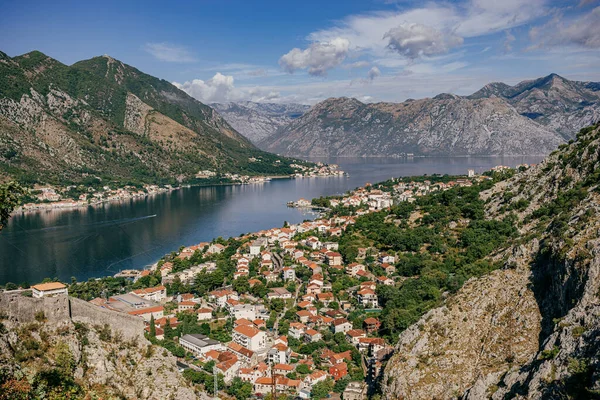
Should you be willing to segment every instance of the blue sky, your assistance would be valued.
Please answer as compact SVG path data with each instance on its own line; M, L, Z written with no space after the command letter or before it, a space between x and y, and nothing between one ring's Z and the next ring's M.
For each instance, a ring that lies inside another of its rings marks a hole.
M98 5L83 1L2 1L0 8L0 50L13 56L37 49L67 64L106 53L152 75L169 80L203 102L252 100L257 101L314 103L329 97L351 96L363 101L398 101L435 95L442 92L469 94L491 81L503 81L510 84L555 72L571 79L600 81L600 1L501 0L429 1L390 0L336 1L251 1L203 0L162 4L158 2L104 1Z

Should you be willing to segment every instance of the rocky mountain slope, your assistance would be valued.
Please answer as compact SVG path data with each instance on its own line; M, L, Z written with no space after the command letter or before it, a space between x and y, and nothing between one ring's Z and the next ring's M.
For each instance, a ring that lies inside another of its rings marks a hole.
M218 111L229 124L253 143L258 144L264 141L274 133L279 128L286 125L295 119L303 115L311 107L307 105L290 103L289 104L259 103L248 101L245 102L214 103L210 106Z
M559 144L571 138L573 132L600 119L600 84L591 82L574 82L553 74L536 80L522 82L512 87L502 83L491 83L472 95L463 97L450 94L441 94L433 98L406 101L402 103L386 103L364 104L354 99L343 98L329 99L316 105L301 117L282 127L270 138L258 143L259 147L281 154L309 156L401 156L407 153L418 155L546 155Z
M430 311L418 322L401 333L394 355L388 362L382 382L383 397L389 399L453 398L484 399L598 398L600 392L600 125L580 131L576 142L563 145L542 163L501 182L482 194L488 219L500 219L512 214L519 226L520 235L514 244L501 253L492 256L492 260L502 262L503 268L481 278L472 279L441 307Z
M596 82L590 82L570 81L554 73L545 77L533 80L521 82L515 86L511 86L501 83L491 83L469 97L473 99L486 98L494 96L502 98L515 107L519 113L559 133L567 140L573 138L573 133L600 120L600 84Z
M520 115L514 108L500 98L468 99L446 94L430 99L414 100L401 103L386 103L364 104L355 99L345 98L329 99L316 105L304 115L281 129L266 142L258 143L262 147L277 153L304 156L400 156L407 153L419 155L477 155L504 154L508 155L535 154L546 154L563 141L560 135L547 129L528 118Z
M44 183L65 184L82 182L91 177L100 177L104 182L131 183L171 183L190 180L200 170L208 169L229 172L285 174L292 172L289 162L259 150L227 123L216 111L192 98L166 81L153 77L108 56L97 57L67 66L39 52L33 52L12 58L0 52L0 177L11 177L27 183Z

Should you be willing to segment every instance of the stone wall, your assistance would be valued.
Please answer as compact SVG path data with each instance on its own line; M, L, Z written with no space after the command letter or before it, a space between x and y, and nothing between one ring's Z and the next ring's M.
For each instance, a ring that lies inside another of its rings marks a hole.
M82 300L76 298L70 297L71 309L71 317L73 321L85 323L91 325L101 325L108 324L114 333L120 331L125 339L131 339L135 338L144 339L143 331L145 326L142 318L137 317L127 314L101 308Z
M143 319L126 314L108 310L98 307L80 299L64 296L37 298L24 296L20 293L0 293L0 318L8 319L16 323L24 323L33 322L37 313L43 312L47 322L53 324L60 324L74 322L81 322L92 326L108 324L113 332L120 332L124 339L144 339L144 324Z
M69 308L68 297L64 296L37 298L27 297L18 292L16 293L0 293L0 316L17 323L26 323L34 321L37 313L43 312L48 322L55 323L63 323L69 321Z

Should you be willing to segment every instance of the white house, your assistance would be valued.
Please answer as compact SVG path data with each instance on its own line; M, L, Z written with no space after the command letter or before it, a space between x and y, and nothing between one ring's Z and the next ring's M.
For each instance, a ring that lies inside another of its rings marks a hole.
M147 300L159 302L162 300L166 299L167 295L166 287L162 285L150 288L133 290L131 293L136 295Z
M210 338L205 335L201 334L187 334L180 338L179 343L183 348L197 355L202 356L206 355L206 353L212 350L218 351L223 350L223 346L220 342Z
M201 308L196 311L197 315L198 321L203 321L212 320L212 309L208 308Z
M154 307L148 307L135 310L127 312L129 314L135 316L141 317L147 322L151 320L151 317L154 317L155 320L162 318L164 315L164 306L156 306Z
M266 333L254 327L250 326L241 325L234 328L233 333L233 341L246 348L253 351L259 351L265 348L266 344Z
M50 282L48 283L44 283L32 286L32 296L36 298L61 295L68 295L68 291L67 287L63 284L59 282Z

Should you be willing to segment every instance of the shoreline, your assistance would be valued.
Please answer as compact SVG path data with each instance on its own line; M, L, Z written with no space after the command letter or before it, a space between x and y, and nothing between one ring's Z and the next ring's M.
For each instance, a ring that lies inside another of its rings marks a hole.
M143 199L155 195L173 192L184 188L201 187L235 186L261 184L267 183L272 180L296 179L303 178L316 178L347 177L347 173L343 172L340 174L303 176L287 175L261 176L262 180L251 182L237 182L219 183L197 184L185 184L177 187L165 188L161 188L156 192L141 194L135 193L123 198L110 198L88 202L88 201L68 199L56 202L40 203L30 203L17 207L11 214L11 216L19 213L24 214L33 213L41 211L64 210L74 210L89 207L94 207L109 203L115 203L130 200Z

